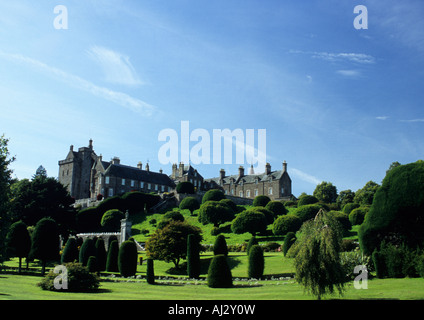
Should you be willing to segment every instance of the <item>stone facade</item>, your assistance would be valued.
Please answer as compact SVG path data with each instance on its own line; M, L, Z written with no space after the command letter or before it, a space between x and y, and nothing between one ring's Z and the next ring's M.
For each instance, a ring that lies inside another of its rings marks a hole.
M252 166L249 174L245 176L244 168L240 166L238 175L226 176L225 170L221 169L219 177L205 180L206 189L221 189L226 195L243 198L253 199L259 195L266 195L272 200L289 200L292 196L292 182L287 171L287 163L284 161L282 170L276 171L271 171L271 166L268 162L265 168L265 172L260 174L254 174Z
M179 166L177 168L177 164L173 164L172 166L172 170L171 179L173 179L176 185L180 182L182 182L187 181L192 183L197 190L202 190L204 186L204 178L200 175L196 169L195 169L190 165L184 165L184 164L180 162Z

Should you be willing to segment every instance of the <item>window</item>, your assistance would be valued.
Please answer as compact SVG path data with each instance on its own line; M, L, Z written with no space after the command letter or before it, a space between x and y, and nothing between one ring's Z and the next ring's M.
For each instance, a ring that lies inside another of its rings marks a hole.
M99 178L98 182L99 180L99 184L102 184L102 177L100 174Z
M272 195L272 187L269 187L268 190L268 194L271 195Z
M111 177L107 176L105 178L105 183L108 184L110 183L110 178Z
M243 197L243 191L240 191L239 194L240 197Z
M151 187L151 184L149 182L148 184L148 188L150 191Z
M122 185L125 185L125 179L122 179Z
M282 186L281 191L282 195L286 194L285 193L285 188L283 187Z
M164 192L165 190L165 186L162 185L161 188L161 192Z
M133 180L131 180L131 187L134 187L135 183L135 181Z
M250 198L251 194L250 196L250 190L247 190L246 193L246 197L249 198Z
M234 189L231 189L231 195L234 195Z
M155 184L155 191L158 191L158 186L159 185Z
M113 196L113 188L109 188L108 195L109 197Z
M255 189L254 191L254 195L255 197L258 196L258 189Z
M140 182L140 188L144 188L144 182Z
M225 190L225 195L228 195L228 190Z

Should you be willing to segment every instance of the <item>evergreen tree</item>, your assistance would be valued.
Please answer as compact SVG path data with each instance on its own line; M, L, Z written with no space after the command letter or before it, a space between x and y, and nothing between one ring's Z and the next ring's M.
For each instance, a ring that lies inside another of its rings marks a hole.
M228 255L228 249L226 241L224 235L218 235L215 240L215 242L213 248L214 255L222 254L226 256Z
M99 270L97 257L95 256L90 256L87 263L87 268L90 273L97 273Z
M36 225L34 231L32 235L32 244L30 252L30 259L37 259L41 260L42 264L42 271L41 269L42 276L44 276L46 263L53 260L59 260L59 238L58 227L56 223L53 219L49 218L42 218Z
M257 245L258 243L258 242L255 236L252 236L249 241L246 248L246 254L249 255L250 250L253 245Z
M137 263L138 255L137 248L133 240L127 240L122 243L118 255L118 266L120 274L124 277L130 277L135 275L137 270Z
M187 273L190 279L191 278L195 278L195 279L199 278L200 272L200 261L199 248L199 244L196 238L193 234L188 235L187 244Z
M25 223L20 221L13 224L12 225L7 236L7 241L8 247L10 251L9 256L19 257L19 266L18 273L21 273L21 266L22 258L28 257L29 252L31 248L31 239Z
M215 255L212 260L209 267L208 272L207 282L209 287L214 288L228 288L232 287L232 277L231 270L227 262L227 257L223 255Z
M76 238L70 237L67 241L63 252L61 258L61 262L62 264L69 263L73 262L79 259L79 255Z
M154 260L148 257L147 262L146 279L148 284L153 284L155 283L154 276L155 278L154 271Z
M265 262L262 248L258 245L253 245L250 250L249 256L248 259L248 277L250 278L261 279L263 275L264 271Z
M94 239L87 238L83 243L80 249L79 256L79 261L83 266L87 266L88 260L90 256L96 256L96 251Z
M106 264L107 256L105 248L104 240L102 238L98 238L95 244L96 252L97 263L98 271L105 271L106 269Z
M109 272L119 272L118 263L118 259L119 245L117 240L113 240L109 245L108 253L107 254L106 271Z

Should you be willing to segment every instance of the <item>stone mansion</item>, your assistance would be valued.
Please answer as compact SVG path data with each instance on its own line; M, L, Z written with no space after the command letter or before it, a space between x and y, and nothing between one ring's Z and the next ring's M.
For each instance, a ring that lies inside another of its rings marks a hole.
M184 181L192 182L196 189L200 191L206 191L210 189L220 189L228 196L252 199L258 195L267 195L273 200L289 200L292 196L292 182L287 171L287 162L283 163L282 170L271 171L270 163L266 163L265 172L260 174L254 174L252 165L249 174L245 174L244 168L240 167L237 175L226 175L225 171L221 169L217 178L205 179L191 165L177 164L172 164L172 175L166 175L161 169L158 173L150 171L148 162L143 169L141 161L134 167L121 164L120 159L116 157L109 161L104 161L101 155L97 156L93 148L93 141L89 140L89 147L81 147L76 152L71 144L68 154L64 160L59 161L59 182L66 186L71 196L77 200L86 199L96 199L99 194L105 198L131 191L136 191L161 193L173 191L178 183Z

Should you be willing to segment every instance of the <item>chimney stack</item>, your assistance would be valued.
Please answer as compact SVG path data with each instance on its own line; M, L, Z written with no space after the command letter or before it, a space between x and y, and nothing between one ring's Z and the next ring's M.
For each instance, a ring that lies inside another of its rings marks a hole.
M93 150L93 141L91 138L89 141L89 149Z
M137 167L139 170L142 170L142 162L140 162L142 161L138 162Z
M220 171L220 179L224 179L225 177L225 171L226 170L222 169Z
M114 157L111 162L113 164L118 164L119 165L120 164L120 160L119 157Z
M265 167L265 172L267 175L271 173L271 166L268 162Z
M149 171L149 163L147 163L146 166L146 171L150 172Z
M244 176L244 168L245 167L241 166L239 168L239 176L240 178Z
M287 163L285 160L283 163L283 173L286 172L287 172Z

